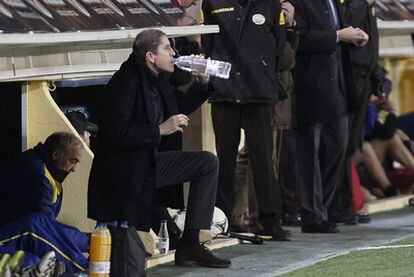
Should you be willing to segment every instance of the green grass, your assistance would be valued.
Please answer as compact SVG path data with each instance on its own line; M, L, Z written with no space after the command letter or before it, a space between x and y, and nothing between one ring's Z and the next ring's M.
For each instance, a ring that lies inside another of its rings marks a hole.
M283 277L322 276L336 277L343 276L357 277L362 276L374 277L389 276L393 277L400 276L414 276L414 247L408 248L386 249L354 251L348 254L340 256L324 261L317 263L314 265L293 271L289 273L282 275ZM406 239L390 244L393 245L401 245L414 244L414 237L412 238Z

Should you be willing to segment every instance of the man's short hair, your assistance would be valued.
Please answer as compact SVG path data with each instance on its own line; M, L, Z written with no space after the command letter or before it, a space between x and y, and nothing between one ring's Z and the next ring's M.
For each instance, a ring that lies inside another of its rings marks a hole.
M141 31L136 37L133 44L133 51L138 58L142 60L145 60L146 54L148 52L152 52L156 54L157 52L157 48L160 43L161 37L162 37L167 35L163 32L157 29L146 29L148 30Z
M48 137L44 143L44 145L47 150L50 154L54 154L52 153L57 150L62 151L62 152L67 150L72 144L77 145L81 145L82 147L82 143L80 139L78 138L73 134L65 132L55 132Z

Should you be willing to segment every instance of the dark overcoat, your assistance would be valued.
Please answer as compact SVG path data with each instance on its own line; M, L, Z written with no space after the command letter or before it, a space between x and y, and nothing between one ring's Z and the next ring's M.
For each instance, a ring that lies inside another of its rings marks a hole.
M354 86L354 78L350 62L349 49L350 46L344 43L337 43L337 33L335 27L332 25L326 0L291 0L295 7L295 16L299 32L299 47L297 53L296 65L293 71L297 99L297 113L299 124L311 124L328 122L347 115L350 111L354 110L358 102L357 95ZM340 22L341 28L348 26L344 20L343 7L344 0L333 0L336 6Z
M155 178L155 151L181 150L182 140L181 133L160 137L159 124L155 122L151 87L156 87L161 93L164 110L164 119L176 114L190 114L200 106L209 96L205 87L195 82L186 93L173 89L168 81L168 76L155 76L144 63L131 54L111 79L104 90L101 99L100 130L97 150L93 162L89 180L88 195L88 217L100 222L127 221L138 229L146 231L150 228L150 207L155 203L177 208L183 207L182 185L180 184L159 190L154 190Z

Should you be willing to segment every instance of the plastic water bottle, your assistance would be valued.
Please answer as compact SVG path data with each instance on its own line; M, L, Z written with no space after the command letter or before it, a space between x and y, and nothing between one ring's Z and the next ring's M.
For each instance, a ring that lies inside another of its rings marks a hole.
M211 60L199 57L191 56L181 56L174 59L173 62L176 66L182 70L190 72L195 69L199 72L207 74L211 76L220 77L218 78L228 79L231 71L232 65L231 63L223 61Z
M165 254L168 252L169 248L169 237L167 227L167 221L162 219L160 229L158 235L158 246L159 254Z
M94 231L91 236L90 244L89 267L89 277L109 277L110 269L110 264L111 242L111 236L106 224L98 224L97 228Z

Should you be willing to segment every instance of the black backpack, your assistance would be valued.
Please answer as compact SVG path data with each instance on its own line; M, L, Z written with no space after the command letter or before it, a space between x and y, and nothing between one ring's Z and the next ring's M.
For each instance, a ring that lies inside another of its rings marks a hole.
M146 276L146 264L147 258L151 256L145 249L144 245L138 235L135 227L128 227L112 226L108 226L110 231L112 243L111 246L111 258L110 277L142 277Z

